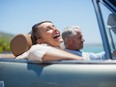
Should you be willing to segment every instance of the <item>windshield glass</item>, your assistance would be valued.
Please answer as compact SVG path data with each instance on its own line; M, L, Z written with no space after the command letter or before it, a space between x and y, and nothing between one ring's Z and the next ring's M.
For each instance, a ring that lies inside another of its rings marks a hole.
M104 20L105 28L106 26L106 31L109 43L112 55L112 59L113 57L115 60L116 56L116 15L107 8L105 8L107 7L103 5L105 4L100 3L100 8L101 6L102 15Z

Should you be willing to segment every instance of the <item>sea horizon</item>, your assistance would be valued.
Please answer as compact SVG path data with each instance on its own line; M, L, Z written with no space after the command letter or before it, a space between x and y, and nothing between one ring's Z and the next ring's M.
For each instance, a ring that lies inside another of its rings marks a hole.
M93 44L95 43L90 43L88 44L84 44L84 46L82 50L82 51L86 52L90 52L97 53L104 51L103 46L101 43Z

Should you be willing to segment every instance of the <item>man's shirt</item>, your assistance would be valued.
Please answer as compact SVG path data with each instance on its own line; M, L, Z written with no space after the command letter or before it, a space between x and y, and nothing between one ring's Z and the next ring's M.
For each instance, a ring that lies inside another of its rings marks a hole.
M76 55L78 55L85 58L85 57L90 59L91 60L106 60L105 52L96 53L88 52L84 52L76 50L71 50L65 49L65 51L72 53Z

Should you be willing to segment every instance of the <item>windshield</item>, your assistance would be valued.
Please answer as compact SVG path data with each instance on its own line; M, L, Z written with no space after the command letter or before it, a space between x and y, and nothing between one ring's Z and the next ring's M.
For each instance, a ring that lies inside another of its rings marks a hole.
M110 46L112 57L114 59L116 59L116 15L110 10L102 3L98 3L100 4L100 7L101 9L104 22L107 35L109 44ZM111 3L116 2L112 0ZM110 1L111 0L109 0L109 1ZM115 4L114 3L114 5L115 5Z

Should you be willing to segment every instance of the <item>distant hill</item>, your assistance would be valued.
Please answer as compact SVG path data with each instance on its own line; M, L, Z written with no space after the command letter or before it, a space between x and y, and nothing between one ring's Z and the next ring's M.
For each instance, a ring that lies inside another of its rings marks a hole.
M9 33L1 32L0 30L0 53L6 53L7 51L7 53L11 52L10 45L11 40L12 40L15 35Z
M5 38L9 43L15 35L9 33L1 32L0 30L0 38Z

